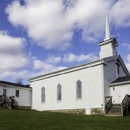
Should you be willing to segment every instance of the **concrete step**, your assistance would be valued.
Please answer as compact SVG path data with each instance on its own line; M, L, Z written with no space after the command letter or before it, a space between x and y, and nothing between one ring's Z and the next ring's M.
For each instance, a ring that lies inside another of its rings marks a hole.
M113 104L113 105L106 115L107 116L122 116L121 113L121 105L119 104Z

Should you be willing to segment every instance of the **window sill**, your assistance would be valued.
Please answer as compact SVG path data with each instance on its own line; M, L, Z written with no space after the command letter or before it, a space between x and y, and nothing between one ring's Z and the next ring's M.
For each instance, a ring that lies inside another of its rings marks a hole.
M57 103L62 103L62 101L57 101Z
M41 102L41 104L46 104L46 102Z
M75 99L78 101L83 101L83 99Z

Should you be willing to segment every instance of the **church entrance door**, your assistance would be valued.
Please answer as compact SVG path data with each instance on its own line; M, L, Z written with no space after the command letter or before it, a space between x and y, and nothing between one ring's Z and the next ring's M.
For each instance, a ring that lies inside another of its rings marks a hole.
M127 87L119 87L119 102L121 103L127 93Z

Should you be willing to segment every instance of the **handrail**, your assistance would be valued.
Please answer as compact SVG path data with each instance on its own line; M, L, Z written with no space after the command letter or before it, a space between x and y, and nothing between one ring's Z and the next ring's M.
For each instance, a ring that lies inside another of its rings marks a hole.
M11 100L13 105L17 108L18 108L18 103L14 97L15 96L12 96L8 98L12 99Z
M0 102L3 102L4 104L5 100L5 95L0 95Z
M130 95L126 94L124 98L121 103L121 112L122 116L127 115L128 109L129 104L130 106Z
M105 97L105 109L106 115L107 113L112 106L112 96L109 96Z
M14 97L14 96L9 97L5 95L0 95L0 102L5 104L3 105L5 106L6 105L10 110L11 108L12 103L14 107L15 106L17 109L18 107L18 103Z
M11 99L10 101L9 97L6 96L5 102L6 102L9 107L10 110L11 108Z

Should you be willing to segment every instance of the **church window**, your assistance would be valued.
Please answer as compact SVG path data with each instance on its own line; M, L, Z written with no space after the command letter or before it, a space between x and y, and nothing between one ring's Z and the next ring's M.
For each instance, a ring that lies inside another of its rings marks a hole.
M45 90L44 86L41 90L41 101L44 102L45 102Z
M19 90L16 90L16 94L15 92L16 97L19 97Z
M113 87L113 91L115 91L115 87Z
M80 80L79 79L76 83L76 98L78 99L82 99L82 84Z
M58 84L57 89L57 101L61 101L61 86L62 85Z

